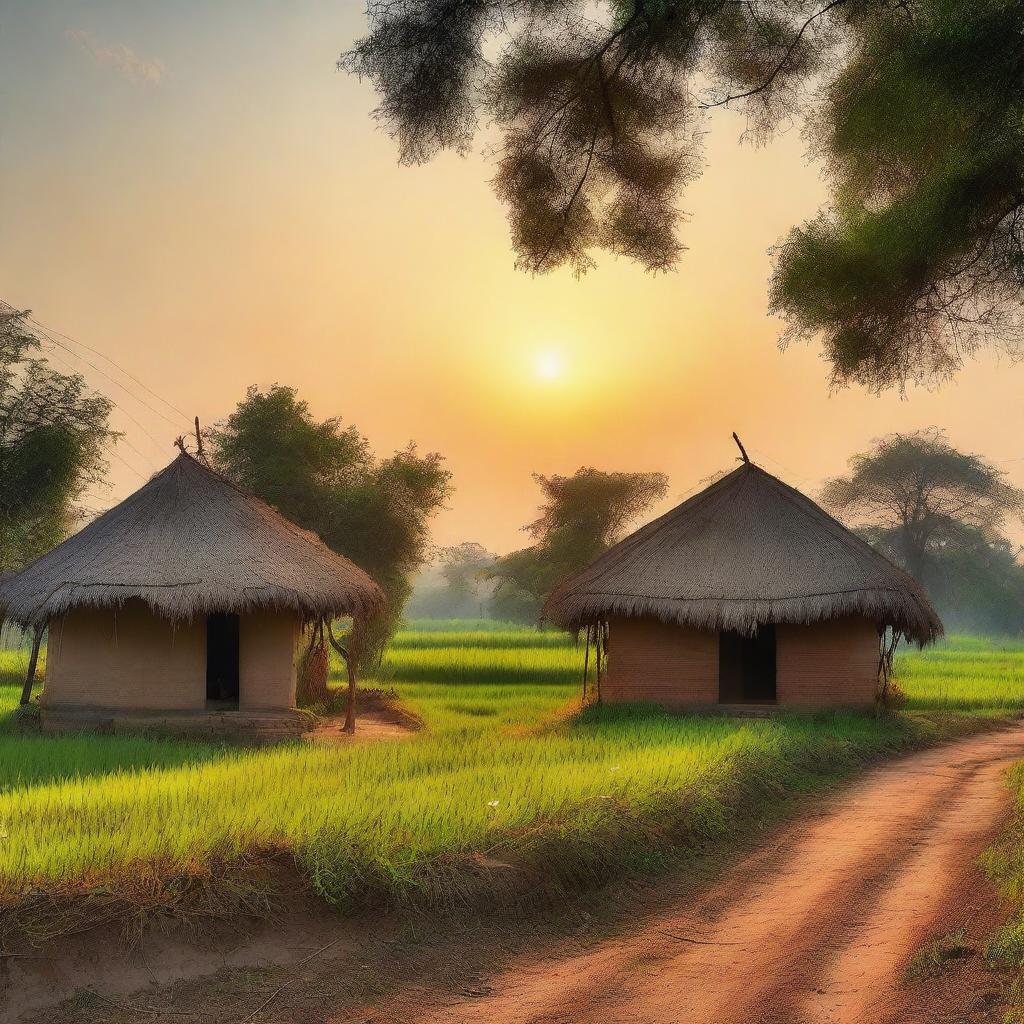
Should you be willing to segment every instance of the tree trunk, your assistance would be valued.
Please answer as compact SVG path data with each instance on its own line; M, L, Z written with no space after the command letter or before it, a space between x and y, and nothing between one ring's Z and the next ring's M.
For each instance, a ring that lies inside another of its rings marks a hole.
M328 704L330 697L328 688L329 662L327 647L323 637L322 627L318 623L314 623L311 628L309 644L299 662L297 700L300 705L315 704Z
M345 732L351 734L355 734L356 696L356 675L351 657L347 657L346 661L348 680L348 691L346 709L346 717L344 727Z
M44 630L44 626L37 626L34 632L30 657L25 681L20 701L21 705L29 705L36 674L39 652Z
M354 663L354 653L356 649L356 632L359 626L354 620L349 648L343 647L334 636L332 623L327 621L327 632L330 643L338 653L345 660L348 680L348 689L346 705L346 717L343 729L346 733L354 734L356 730L355 720L356 716L356 692L357 678Z

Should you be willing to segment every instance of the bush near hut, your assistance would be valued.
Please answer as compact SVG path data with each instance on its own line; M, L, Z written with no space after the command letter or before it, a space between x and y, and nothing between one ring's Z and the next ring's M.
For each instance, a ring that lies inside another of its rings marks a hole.
M368 440L353 425L343 426L339 417L317 421L295 389L275 384L264 392L252 386L233 412L208 433L215 467L251 493L271 504L294 523L317 534L332 550L352 560L380 585L388 598L385 613L376 615L362 639L363 661L373 665L395 631L412 588L411 578L426 560L429 549L429 521L451 494L451 475L439 453L419 454L414 443L382 460L372 454Z

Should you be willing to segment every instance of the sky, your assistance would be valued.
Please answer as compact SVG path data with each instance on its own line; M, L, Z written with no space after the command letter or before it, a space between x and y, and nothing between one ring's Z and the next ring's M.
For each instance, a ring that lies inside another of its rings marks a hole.
M364 4L353 0L59 2L3 0L0 17L0 297L102 356L67 341L52 356L58 369L74 368L118 403L113 424L126 435L112 456L109 486L87 497L91 507L108 508L172 459L173 441L195 415L210 424L229 414L250 385L292 384L317 415L356 424L382 456L410 442L446 456L456 492L433 526L436 544L476 540L499 553L522 545L540 495L530 473L570 473L587 464L608 470L661 470L670 475L669 506L735 461L731 432L737 430L755 462L810 494L881 434L938 425L956 446L998 461L1016 483L1024 486L1024 369L988 353L970 363L951 385L877 397L857 388L831 393L828 367L815 344L778 349L783 324L766 312L771 247L825 202L828 192L795 127L761 149L742 143L742 117L722 110L709 118L704 175L687 189L680 206L686 250L675 273L652 276L629 262L598 254L598 267L579 281L567 270L536 278L516 271L504 211L491 192L483 141L468 158L447 154L424 167L399 167L395 145L372 119L373 90L335 68L340 53L366 30Z

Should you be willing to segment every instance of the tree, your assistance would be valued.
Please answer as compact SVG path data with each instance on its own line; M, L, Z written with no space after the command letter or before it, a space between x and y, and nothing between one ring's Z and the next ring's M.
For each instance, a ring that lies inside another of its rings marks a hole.
M420 163L443 149L467 151L482 120L498 129L496 192L506 202L520 266L536 273L569 264L578 274L593 266L593 250L602 248L637 260L651 271L672 268L683 248L676 229L680 191L699 171L704 116L709 108L728 105L744 112L756 138L797 116L805 120L812 153L824 162L832 184L833 204L781 245L771 291L772 308L790 319L788 338L823 335L838 384L857 380L877 389L953 373L964 355L986 341L1015 349L1021 338L1020 296L1024 259L1021 219L1024 150L1019 112L1024 82L1018 43L1024 29L1024 7L1009 0L795 0L610 0L603 18L577 0L376 0L368 6L370 30L340 61L341 66L373 81L382 99L376 115L398 142L402 162Z
M957 544L944 547L937 552L927 583L936 606L948 630L992 634L1021 634L1024 630L1024 569L1012 544L1003 537L993 538L979 531L966 530Z
M497 556L477 542L469 541L437 549L431 564L417 579L407 610L411 616L429 618L460 619L491 616L490 603L495 584L489 577L489 572Z
M490 572L498 584L493 603L502 617L536 619L545 596L563 579L584 566L623 537L629 525L667 494L667 478L663 473L632 472L604 472L591 467L583 467L570 476L533 474L544 495L539 517L523 529L533 538L533 545L500 557Z
M317 533L329 547L354 561L381 585L388 599L388 611L377 621L373 635L362 639L368 658L378 654L396 626L411 588L410 578L426 558L429 546L429 521L451 494L450 474L439 454L420 455L413 444L384 460L373 457L368 442L353 425L343 426L339 418L316 420L294 388L275 385L265 392L251 386L233 413L209 432L214 465L230 478L279 509L296 523Z
M823 503L851 526L858 527L871 542L894 558L924 585L935 581L940 563L949 564L953 552L966 553L982 542L986 547L1004 542L1001 531L1008 519L1024 515L1024 492L1006 483L1005 474L977 455L963 454L951 446L941 430L932 429L908 434L893 434L878 440L870 451L856 455L849 461L851 475L827 481L822 494Z
M1004 0L931 0L901 4L846 4L852 11L864 6L865 15L853 17L852 49L826 81L811 123L812 150L827 164L836 201L815 219L792 232L781 248L771 294L774 311L790 318L789 338L822 335L838 382L857 381L877 390L913 379L941 379L957 371L965 354L988 342L1017 353L1022 336L1021 287L1024 277L1024 126L1019 113L1024 90L1024 70L1019 41L1024 30L1024 6Z
M449 598L452 604L482 609L492 589L488 579L488 575L497 557L478 542L462 542L464 543L440 549L441 575L445 583Z
M28 325L28 314L0 303L0 575L17 570L64 539L81 514L76 503L86 488L102 479L107 466L104 457L107 444L115 438L108 425L112 403L106 397L92 393L81 376L60 374L37 354L40 344Z

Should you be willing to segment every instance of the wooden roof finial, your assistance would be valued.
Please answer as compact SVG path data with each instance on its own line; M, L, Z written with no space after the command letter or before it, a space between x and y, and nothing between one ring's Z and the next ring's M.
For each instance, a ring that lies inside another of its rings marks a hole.
M197 444L197 457L201 460L205 459L203 442L200 427L200 421L198 415L195 418L195 433Z
M742 462L749 464L750 460L745 449L736 432L732 432L732 437L738 447L742 457Z

